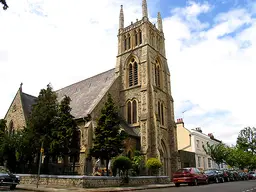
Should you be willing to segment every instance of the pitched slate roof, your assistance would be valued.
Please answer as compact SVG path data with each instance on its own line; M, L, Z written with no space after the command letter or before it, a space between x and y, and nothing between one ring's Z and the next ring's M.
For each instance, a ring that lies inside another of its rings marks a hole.
M21 92L21 99L24 113L26 120L27 120L30 113L32 109L32 105L35 104L36 101L36 97L33 96L25 93Z
M58 96L58 101L61 101L65 95L69 96L71 99L71 104L70 102L71 109L72 107L71 113L75 118L76 119L86 117L88 113L90 113L93 109L98 103L109 89L115 80L115 69L112 69L92 77L76 83L56 91L56 92Z

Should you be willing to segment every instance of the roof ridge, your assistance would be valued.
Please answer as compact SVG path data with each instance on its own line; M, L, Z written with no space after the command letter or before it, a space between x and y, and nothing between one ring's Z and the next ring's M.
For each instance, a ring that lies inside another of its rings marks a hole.
M57 92L61 90L74 85L82 82L96 77L108 72L113 70L116 68L113 68L108 70L95 75L87 78L79 81L75 83L71 84L67 86L54 91L55 92Z

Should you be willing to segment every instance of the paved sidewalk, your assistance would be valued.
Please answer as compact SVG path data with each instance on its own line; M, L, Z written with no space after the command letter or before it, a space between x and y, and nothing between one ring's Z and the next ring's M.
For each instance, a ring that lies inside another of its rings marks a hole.
M52 192L56 191L61 192L68 192L72 191L77 192L107 192L126 191L132 191L149 189L166 188L172 187L175 185L173 184L159 184L149 185L134 187L115 187L97 188L83 188L69 187L59 186L39 185L38 189L37 187L36 189L36 185L26 185L20 184L22 185L17 185L17 189L30 191L37 192Z

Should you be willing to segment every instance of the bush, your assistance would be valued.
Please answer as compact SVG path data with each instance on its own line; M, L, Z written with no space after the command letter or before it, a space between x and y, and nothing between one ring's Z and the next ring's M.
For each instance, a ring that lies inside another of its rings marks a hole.
M135 150L135 155L132 159L132 175L135 176L136 176L140 175L141 170L145 167L144 160L144 158L143 154L142 156L140 152L136 151Z
M120 171L122 171L126 177L127 175L128 177L128 170L132 168L132 164L131 160L127 157L123 156L119 156L114 159L113 160L112 166L113 174L115 171L115 174L118 168L119 172L119 176L120 175Z
M159 169L162 167L162 163L158 160L160 159L155 158L152 158L148 159L146 163L146 167L151 171L154 173L152 174L157 174Z

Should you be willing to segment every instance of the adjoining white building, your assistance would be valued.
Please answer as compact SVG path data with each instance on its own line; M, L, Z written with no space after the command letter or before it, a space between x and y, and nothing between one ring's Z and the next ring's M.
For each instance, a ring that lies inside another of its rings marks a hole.
M191 142L192 147L192 151L195 152L196 163L196 167L203 170L210 169L226 169L227 167L227 165L223 163L219 167L205 151L203 146L206 146L208 142L211 145L216 145L221 143L221 141L217 139L215 139L212 133L210 133L207 135L203 133L201 128L197 127L199 128L193 129L191 131L191 136L192 144Z
M220 167L215 163L209 155L207 155L203 147L204 145L206 146L208 142L211 145L216 145L221 143L221 141L215 138L214 138L213 134L209 133L210 134L205 134L203 133L201 128L192 129L190 130L186 128L185 128L184 124L183 119L177 119L176 126L177 124L177 138L178 150L187 153L185 152L190 152L194 153L194 157L190 155L189 159L188 160L188 156L184 157L180 157L180 167L183 167L188 165L192 166L196 166L198 168L202 170L211 169L226 169L228 165L224 164L221 164Z

